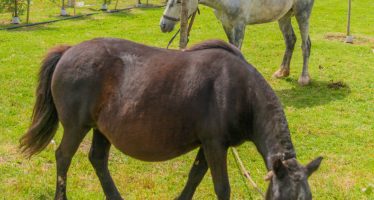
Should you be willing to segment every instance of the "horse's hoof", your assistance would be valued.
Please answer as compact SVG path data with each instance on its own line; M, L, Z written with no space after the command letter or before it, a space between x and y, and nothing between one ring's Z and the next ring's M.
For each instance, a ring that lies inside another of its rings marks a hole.
M309 85L311 80L309 76L310 75L305 75L307 76L301 76L299 77L298 82L300 86L304 86Z
M289 75L289 70L288 70L281 68L273 74L274 79L275 78L279 78L288 77Z

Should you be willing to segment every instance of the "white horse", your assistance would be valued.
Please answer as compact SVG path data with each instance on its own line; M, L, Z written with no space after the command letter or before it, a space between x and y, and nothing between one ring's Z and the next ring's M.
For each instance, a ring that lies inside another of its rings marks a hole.
M291 22L291 17L294 15L298 23L302 39L303 67L302 73L298 81L300 85L306 85L310 83L310 77L308 71L308 62L310 54L311 44L309 33L309 19L313 5L314 0L189 0L187 6L189 15L196 11L199 3L205 5L214 9L216 17L220 20L230 43L240 48L242 44L245 32L245 26L249 24L257 24L270 22L278 20L279 25L284 37L286 48L282 63L280 69L272 75L277 78L286 77L290 74L290 63L294 47L296 42L296 37ZM168 0L168 2L160 22L160 27L163 32L169 32L173 30L175 24L179 21L179 17L181 12L181 4L180 0Z

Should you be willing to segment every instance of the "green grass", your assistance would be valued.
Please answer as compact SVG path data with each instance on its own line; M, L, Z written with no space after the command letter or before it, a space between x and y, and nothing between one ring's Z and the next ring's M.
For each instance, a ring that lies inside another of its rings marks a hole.
M338 0L316 1L311 21L312 52L310 62L310 71L313 81L311 85L306 87L298 87L297 79L301 71L302 60L299 40L292 60L290 78L275 80L271 78L272 73L277 70L283 56L284 44L277 23L271 23L247 27L245 39L242 50L247 60L255 66L270 83L282 101L288 119L293 141L297 151L299 161L305 164L319 155L325 156L320 169L310 179L311 188L315 199L374 199L374 192L365 192L361 190L374 183L374 56L373 50L374 46L374 5L371 0L353 0L352 33L361 44L357 45L345 44L337 40L327 40L326 36L339 36L345 32L346 18L346 4ZM165 47L172 34L164 34L160 32L158 24L162 11L161 9L137 9L126 12L113 14L101 14L80 19L60 22L46 25L0 32L0 199L52 199L55 188L55 172L54 145L50 145L40 154L29 160L22 157L17 149L19 137L25 132L29 123L33 105L37 74L42 57L48 49L58 44L74 44L96 37L119 37L155 46ZM196 152L195 151L170 161L158 163L148 163L135 160L113 149L111 152L110 169L121 194L128 199L171 199L179 193L183 187ZM74 158L68 176L68 198L73 199L104 199L99 182L87 158L91 135L89 134ZM202 14L198 16L190 37L191 44L207 39L215 38L226 39L220 24L215 18L211 9L202 6ZM262 190L266 189L267 183L262 179L266 172L262 159L252 144L246 143L238 149L243 160ZM229 154L229 173L233 199L261 199L252 187L248 192L235 164L233 157ZM214 199L211 177L207 174L196 193L195 199ZM339 89L330 89L328 83L341 81L347 86ZM60 127L55 141L59 143L62 131ZM44 20L41 16L34 20ZM296 22L295 29L299 38ZM173 48L178 47L175 41ZM0 15L3 20L5 15Z

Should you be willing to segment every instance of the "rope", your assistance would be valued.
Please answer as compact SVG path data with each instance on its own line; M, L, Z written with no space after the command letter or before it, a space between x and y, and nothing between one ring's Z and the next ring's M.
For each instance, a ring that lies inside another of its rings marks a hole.
M190 32L192 28L193 23L195 19L196 13L200 14L200 11L198 7L197 10L188 18L191 18L188 26L187 39L187 43L189 42L189 38L188 37L190 36ZM168 49L169 49L169 47L172 43L176 37L180 32L180 27L178 30L173 36L168 43L167 47L165 48ZM166 17L168 17L167 15ZM165 18L165 15L164 16Z
M169 49L169 47L179 33L180 31L180 27L178 30L170 40L168 43L167 47L165 48L168 49Z
M250 174L246 169L242 161L241 160L237 151L236 148L232 147L231 150L233 154L237 165L240 170L245 178L250 182L248 183L247 181L246 187L249 189L249 183L251 183L252 185L256 190L263 198L265 197L263 193L257 185L253 180L250 175Z

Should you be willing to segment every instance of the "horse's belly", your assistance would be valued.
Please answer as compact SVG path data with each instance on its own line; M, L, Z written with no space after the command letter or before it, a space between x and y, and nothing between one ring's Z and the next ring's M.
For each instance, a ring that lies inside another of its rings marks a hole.
M183 145L176 141L166 143L162 141L155 141L144 140L144 137L138 137L134 138L130 137L127 137L122 140L114 141L113 144L115 147L125 154L137 159L145 161L162 161L171 159L177 157L190 151L194 149L199 146L199 143L197 142L184 143Z
M257 24L270 22L278 20L291 10L294 1L290 0L253 0L251 1L244 1L246 5L242 7L242 11L246 17L247 24Z
M118 149L125 154L137 159L147 161L162 161L171 159L177 157L194 149L200 145L200 144L197 138L192 132L188 132L176 129L175 127L170 128L144 125L145 126L138 126L135 124L123 125L120 131L113 133L104 133L113 145Z

